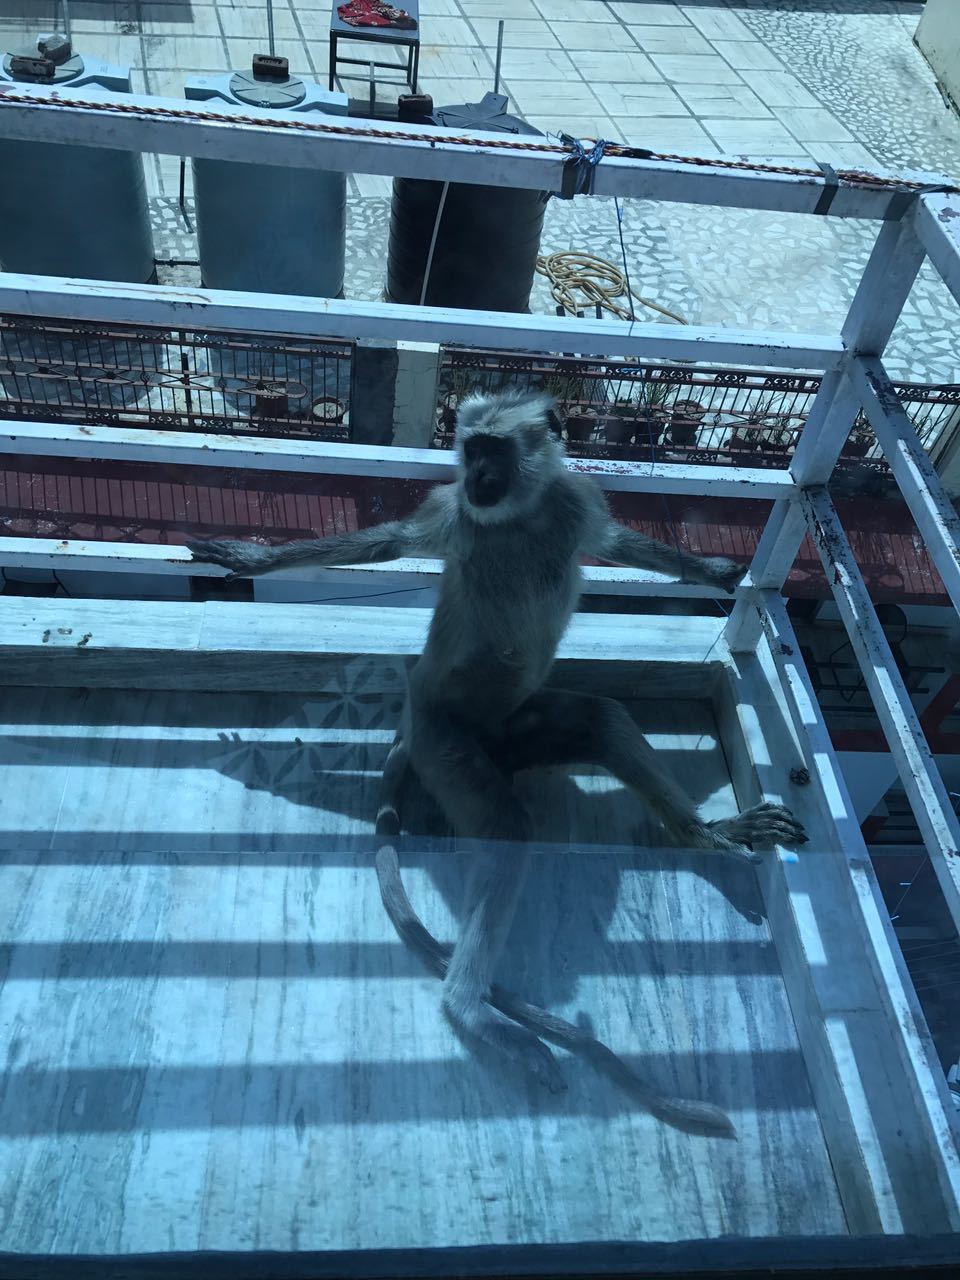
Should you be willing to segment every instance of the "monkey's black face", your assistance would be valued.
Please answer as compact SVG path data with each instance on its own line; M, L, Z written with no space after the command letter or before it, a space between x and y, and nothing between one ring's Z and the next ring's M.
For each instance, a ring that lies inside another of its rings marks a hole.
M511 492L516 470L516 457L514 441L501 436L477 434L469 437L463 445L463 454L466 468L464 483L467 497L471 504L480 508L489 508L502 501Z

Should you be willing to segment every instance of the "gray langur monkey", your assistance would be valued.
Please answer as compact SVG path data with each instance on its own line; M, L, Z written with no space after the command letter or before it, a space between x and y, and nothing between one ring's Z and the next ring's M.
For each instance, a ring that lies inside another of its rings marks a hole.
M763 803L728 819L705 823L679 786L662 772L648 743L624 707L612 699L563 690L547 683L555 653L581 592L580 559L585 556L675 575L732 592L745 570L727 559L691 556L631 530L612 518L601 490L591 477L565 468L563 449L548 430L549 397L509 394L470 397L458 407L456 482L434 488L412 516L347 534L271 547L235 540L190 542L194 558L222 565L241 578L300 563L326 566L381 562L405 556L443 558L444 570L425 648L411 670L400 730L387 761L377 831L388 838L399 832L398 792L408 765L437 801L457 835L482 840L485 855L475 858L468 878L460 937L451 952L431 936L414 913L402 885L396 851L387 843L377 856L384 901L401 937L443 978L442 1007L455 1025L519 1062L552 1090L564 1087L556 1060L539 1034L584 1054L612 1073L645 1107L669 1122L715 1132L732 1132L729 1120L717 1107L659 1096L608 1049L582 1030L493 986L493 974L515 912L529 860L530 819L513 785L513 773L532 767L586 763L600 765L642 796L672 843L759 863L753 843L803 843L804 832L785 807Z

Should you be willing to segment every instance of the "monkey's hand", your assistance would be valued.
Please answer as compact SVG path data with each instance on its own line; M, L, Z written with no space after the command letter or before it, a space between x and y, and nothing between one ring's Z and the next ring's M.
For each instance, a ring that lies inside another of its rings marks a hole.
M274 566L276 561L275 549L248 541L228 539L189 540L186 544L195 561L217 564L230 570L228 580L253 576L266 572Z
M699 580L706 585L718 586L731 595L746 573L747 566L721 557L707 557L697 559L697 568Z

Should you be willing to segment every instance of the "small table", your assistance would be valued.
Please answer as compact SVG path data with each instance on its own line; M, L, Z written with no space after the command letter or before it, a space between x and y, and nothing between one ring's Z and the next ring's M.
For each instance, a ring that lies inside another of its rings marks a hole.
M396 64L357 58L343 58L338 56L338 42L339 38L407 47L406 81L412 93L417 93L420 47L420 36L418 0L397 0L398 6L407 12L417 25L411 29L384 27L355 27L342 20L337 12L338 2L334 0L331 18L329 57L329 90L334 90L334 81L339 63L396 70Z

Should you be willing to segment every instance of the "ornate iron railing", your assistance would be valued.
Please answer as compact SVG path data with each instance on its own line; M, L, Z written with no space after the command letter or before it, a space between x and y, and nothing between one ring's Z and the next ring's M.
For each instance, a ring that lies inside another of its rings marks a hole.
M557 428L561 430L569 453L581 456L784 467L793 453L821 383L820 375L735 368L707 368L681 364L643 364L614 360L506 354L502 352L444 348L441 362L435 443L442 448L452 446L457 403L473 389L492 391L511 386L524 390L544 389L557 401ZM953 421L960 422L960 384L931 385L901 382L894 385L925 448L936 445ZM842 449L841 460L854 458L883 469L882 452L862 412Z
M180 430L344 440L349 438L350 387L353 344L349 342L269 335L163 329L117 324L106 326L52 319L0 315L0 418L137 425Z

